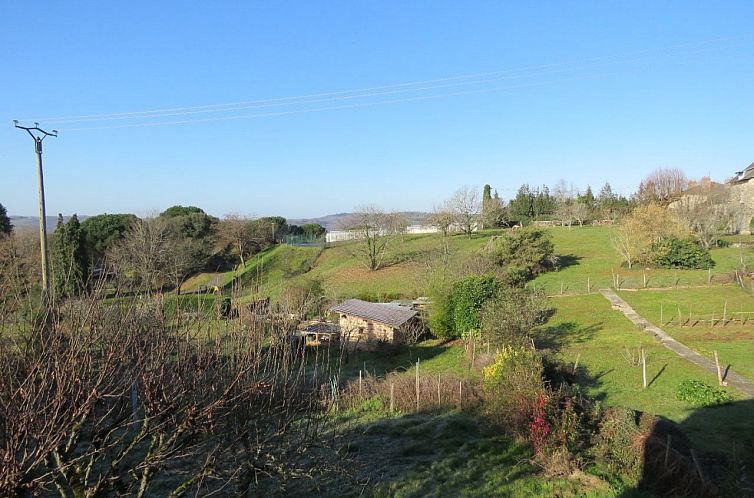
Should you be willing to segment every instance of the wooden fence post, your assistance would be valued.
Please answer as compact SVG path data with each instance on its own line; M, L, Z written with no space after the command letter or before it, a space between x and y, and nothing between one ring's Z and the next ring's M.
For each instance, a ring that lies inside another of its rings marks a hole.
M722 373L717 350L713 351L716 366L718 381L719 385L722 386L724 385L722 375Z
M564 291L564 285L563 281L561 281L560 288L560 295L563 295Z
M359 398L363 398L362 393L363 393L362 388L362 371L360 368L359 373Z
M723 318L723 324L724 326L726 321L727 315L727 300L726 300L724 305Z
M572 371L574 375L575 375L577 371L578 365L580 358L580 353L578 353L575 362L574 361L573 371Z
M647 287L647 283L646 272L644 272L643 275L643 287L645 288Z
M647 384L646 363L646 354L644 349L642 347L641 354L642 365L643 381L643 388L647 388Z
M419 375L419 359L417 359L416 368L416 409L418 412L419 408L420 396Z
M463 404L462 403L463 398L462 397L462 385L463 381L461 379L459 382L459 408L462 408Z

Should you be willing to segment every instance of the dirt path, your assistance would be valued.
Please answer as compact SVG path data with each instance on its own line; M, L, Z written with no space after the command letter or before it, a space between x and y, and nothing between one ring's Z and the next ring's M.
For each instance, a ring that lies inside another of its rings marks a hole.
M717 372L715 361L704 356L674 339L668 334L642 317L625 301L610 289L600 289L600 293L611 302L613 308L619 310L640 329L660 340L665 347L673 351L682 358L701 367L716 376ZM729 369L725 378L729 386L733 386L750 397L754 397L754 383Z

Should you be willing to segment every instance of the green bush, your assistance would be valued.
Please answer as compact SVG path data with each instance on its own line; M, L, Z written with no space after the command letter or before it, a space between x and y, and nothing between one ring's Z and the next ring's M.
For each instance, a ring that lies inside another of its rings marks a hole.
M618 475L630 487L637 485L644 472L644 452L642 435L650 434L656 420L651 415L642 415L637 424L637 413L633 410L626 408L610 408L603 413L594 447L595 463L609 474Z
M430 288L429 295L431 302L429 310L429 325L430 329L435 336L439 338L448 339L455 338L456 336L453 324L453 306L451 290L447 284L434 283Z
M483 369L483 384L485 395L485 405L489 416L515 434L528 437L532 418L534 403L548 393L543 380L543 365L540 357L535 354L531 349L513 346L503 346L495 356L494 361Z
M680 382L677 389L676 396L679 400L687 402L695 407L699 407L719 405L731 402L732 398L730 394L723 389L712 387L699 380L691 380L687 379Z
M653 246L654 262L658 267L663 268L700 269L707 269L712 267L714 263L708 251L703 248L695 241L688 239L669 238L662 241Z
M532 279L542 272L549 271L555 267L554 252L554 246L550 234L542 230L531 228L525 228L511 233L496 240L490 251L490 257L496 264L505 268L503 273L507 283L511 285L522 285L527 281Z
M452 320L454 331L458 336L471 330L480 328L480 312L485 303L495 296L501 284L491 275L472 275L461 280L453 286L451 297L452 303Z
M544 324L552 313L552 309L549 305L546 295L541 291L534 291L529 289L510 287L504 287L498 291L496 296L485 303L481 313L481 332L484 339L496 346L513 344L517 345L528 344L531 333L535 326Z

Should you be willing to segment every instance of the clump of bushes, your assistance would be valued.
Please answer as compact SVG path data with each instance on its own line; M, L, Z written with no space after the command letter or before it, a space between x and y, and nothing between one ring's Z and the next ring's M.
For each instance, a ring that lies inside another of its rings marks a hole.
M686 379L679 383L676 394L677 399L688 403L696 407L700 407L720 405L728 403L732 401L731 395L723 389L713 387L701 381Z
M486 302L495 296L500 288L500 282L491 274L484 275L470 275L456 282L449 290L441 289L431 295L433 302L430 314L430 327L436 336L444 338L458 338L480 328L480 311Z
M658 267L663 268L696 269L707 269L712 267L714 263L708 251L699 245L696 241L689 239L667 238L653 245L654 262Z
M511 233L506 236L497 239L490 249L489 256L498 266L502 267L502 276L504 281L510 285L519 286L532 279L541 273L552 270L556 267L554 252L554 246L550 234L540 229L526 228Z

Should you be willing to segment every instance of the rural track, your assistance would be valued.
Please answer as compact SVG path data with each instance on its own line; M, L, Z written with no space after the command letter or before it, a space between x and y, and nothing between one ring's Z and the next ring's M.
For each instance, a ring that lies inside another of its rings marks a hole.
M715 362L676 340L664 331L641 316L624 300L611 289L600 289L599 292L612 304L613 308L620 311L641 330L657 339L666 347L685 360L697 365L716 376L717 370ZM729 369L724 379L728 385L738 389L749 397L754 398L754 383Z

